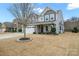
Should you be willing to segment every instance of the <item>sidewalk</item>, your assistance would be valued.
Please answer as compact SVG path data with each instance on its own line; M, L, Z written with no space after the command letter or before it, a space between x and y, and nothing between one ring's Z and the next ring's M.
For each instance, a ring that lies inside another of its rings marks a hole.
M0 40L3 39L11 38L20 36L21 35L23 34L21 33L6 33L4 34L0 34Z

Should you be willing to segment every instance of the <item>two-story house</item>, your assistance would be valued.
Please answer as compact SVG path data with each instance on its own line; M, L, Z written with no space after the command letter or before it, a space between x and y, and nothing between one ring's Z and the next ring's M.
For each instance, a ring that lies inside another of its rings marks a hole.
M34 14L31 16L31 25L26 28L26 33L34 33L32 32L38 33L42 33L51 32L52 28L55 28L56 30L56 34L63 33L64 31L64 22L63 15L61 10L56 10L58 11L53 10L48 7L46 7L40 15Z

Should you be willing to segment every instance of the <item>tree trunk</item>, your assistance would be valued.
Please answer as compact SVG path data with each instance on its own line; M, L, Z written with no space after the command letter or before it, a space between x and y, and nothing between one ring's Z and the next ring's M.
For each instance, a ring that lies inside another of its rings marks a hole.
M24 38L26 38L26 26L23 26Z
M18 22L17 24L17 33L18 31Z

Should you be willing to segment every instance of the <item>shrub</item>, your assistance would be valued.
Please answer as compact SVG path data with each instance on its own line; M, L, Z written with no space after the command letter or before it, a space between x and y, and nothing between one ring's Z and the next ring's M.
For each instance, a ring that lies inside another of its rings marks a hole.
M52 32L46 32L46 34L52 34Z
M12 30L9 31L14 32L15 32L15 31L12 27Z
M38 34L42 34L42 32L38 32Z
M44 32L40 33L43 34L47 34Z
M56 28L52 28L51 31L53 34L56 34Z
M22 29L17 30L20 32L22 32Z
M33 34L36 34L36 32L33 32Z
M72 31L72 32L77 33L78 31L77 27L74 27Z

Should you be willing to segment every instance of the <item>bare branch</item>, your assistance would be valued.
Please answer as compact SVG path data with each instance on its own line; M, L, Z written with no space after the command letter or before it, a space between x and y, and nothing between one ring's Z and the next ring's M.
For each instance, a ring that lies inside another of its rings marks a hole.
M30 23L30 16L33 12L33 4L29 3L18 3L16 4L12 4L14 5L10 8L9 9L10 13L15 17L16 20L17 18L17 23L22 24L24 29L24 38L25 36L25 30L26 26Z
M12 15L17 19L19 20L17 21L20 21L23 25L27 25L30 19L29 18L30 16L33 12L32 13L33 9L33 4L29 3L16 3L18 4L13 4L13 5L9 10Z

